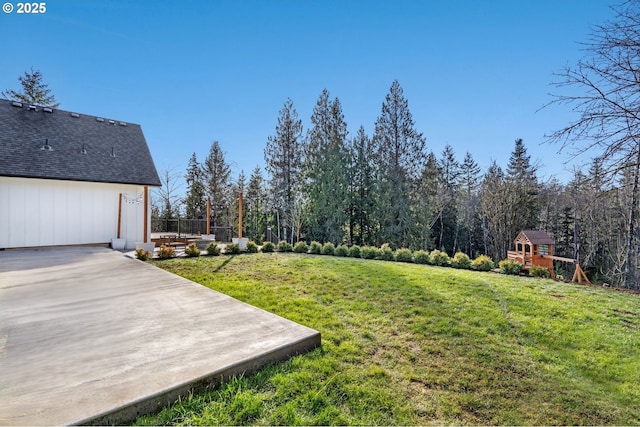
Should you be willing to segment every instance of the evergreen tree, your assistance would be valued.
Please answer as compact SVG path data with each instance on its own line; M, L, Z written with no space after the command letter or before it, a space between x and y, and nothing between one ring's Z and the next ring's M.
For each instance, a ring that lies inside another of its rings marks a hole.
M223 152L218 141L213 141L208 155L203 164L204 180L206 187L206 193L211 201L211 222L213 227L230 225L229 212L231 192L230 185L230 167L227 163Z
M536 229L539 222L539 186L536 174L536 167L532 165L524 143L522 139L517 139L507 167L507 182L509 186L509 193L511 197L508 219L508 229L514 238L520 231L530 229Z
M288 99L279 113L278 122L275 131L275 135L268 137L264 155L267 171L270 177L270 187L273 206L275 210L278 227L278 238L294 242L294 238L296 219L299 215L301 196L300 192L303 156L302 136L302 125L292 101Z
M260 167L256 166L251 175L247 186L245 199L247 206L247 221L248 225L247 232L248 237L257 242L261 242L265 240L266 232L266 192L264 186L264 179L262 175L262 171Z
M351 143L351 156L350 176L351 178L349 227L350 243L360 245L374 245L374 238L375 222L373 216L375 191L374 172L371 160L374 156L374 151L372 141L366 134L363 126L361 125Z
M574 243L575 219L573 209L571 206L563 206L559 215L559 229L555 236L555 246L554 250L556 254L568 257L573 257L575 248Z
M481 179L481 170L469 152L466 152L463 162L460 166L459 187L459 210L462 223L461 240L460 248L470 256L475 257L480 250L482 239L482 234L478 219L478 190Z
M309 232L308 239L337 244L342 243L348 218L349 190L348 150L346 145L347 127L338 97L332 103L329 99L329 93L325 88L320 96L314 109L311 121L313 126L308 132L304 169L306 181L307 211L307 220L309 224Z
M187 193L184 201L185 207L185 214L189 219L204 218L206 214L205 186L203 180L203 172L201 166L197 160L196 152L194 152L189 161L185 178L187 186Z
M430 251L436 248L435 239L435 229L442 213L441 199L439 197L439 190L442 180L441 171L437 164L437 160L432 151L427 156L426 162L422 171L419 185L417 207L417 236L418 240L415 245L417 248Z
M416 131L408 103L397 80L392 85L383 103L381 114L376 121L375 132L373 139L377 150L377 165L378 183L380 192L377 202L377 215L380 222L380 243L385 242L401 247L409 247L416 224L415 213L417 198L415 192L425 157L425 140L422 134Z
M450 145L446 145L438 162L438 166L441 180L438 193L441 210L437 225L438 225L438 231L436 241L436 247L447 251L453 255L457 251L457 247L459 234L458 213L456 204L458 192L458 182L460 174L460 167L458 162L455 158L454 150Z
M43 78L42 73L38 70L34 70L32 66L30 72L25 71L24 75L19 77L18 78L22 87L22 92L18 92L14 90L9 89L2 92L2 95L10 99L32 105L37 105L45 107L57 108L60 104L55 101L55 96L51 94L51 89L49 89L47 84L43 83Z

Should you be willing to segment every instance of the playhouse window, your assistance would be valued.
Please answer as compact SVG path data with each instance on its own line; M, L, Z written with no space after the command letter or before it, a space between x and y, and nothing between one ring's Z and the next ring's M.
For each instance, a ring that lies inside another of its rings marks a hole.
M541 255L548 255L549 253L549 245L545 244L542 244L538 245L538 254Z

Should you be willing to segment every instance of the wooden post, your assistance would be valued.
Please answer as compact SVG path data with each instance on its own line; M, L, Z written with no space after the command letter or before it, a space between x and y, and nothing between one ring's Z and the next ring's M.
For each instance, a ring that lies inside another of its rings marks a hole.
M579 264L580 263L576 263L576 269L572 279L572 282L576 282L582 284L584 279L587 285L588 284L592 284L591 283L584 272L581 268Z
M117 228L117 238L119 239L121 236L121 221L122 201L122 197L123 197L122 193L119 193L119 205L118 209Z
M206 226L207 234L210 235L211 233L210 228L211 208L211 203L210 198L207 198L206 209L207 212L206 213L207 218L206 221Z
M240 192L239 197L239 223L238 238L242 238L243 218L243 196L242 192Z
M144 223L143 230L143 243L147 243L148 225L148 207L149 195L148 186L144 186L144 218L143 225Z

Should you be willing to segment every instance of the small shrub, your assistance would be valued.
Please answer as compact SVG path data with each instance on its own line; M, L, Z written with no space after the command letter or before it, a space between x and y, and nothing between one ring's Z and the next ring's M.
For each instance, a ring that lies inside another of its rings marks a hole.
M499 262L499 266L501 273L511 275L518 275L522 269L522 264L512 260L507 259Z
M374 259L378 257L379 252L378 248L373 247L369 246L365 246L361 247L360 252L361 258L366 259Z
M393 251L389 244L385 243L380 248L379 253L378 255L379 259L387 261L393 261L394 260L394 256Z
M334 251L334 255L340 257L347 257L349 253L349 248L345 245L340 245L336 247Z
M322 246L322 252L320 252L324 255L334 255L335 249L335 245L329 241Z
M289 243L283 240L278 243L278 251L281 252L293 252L293 246Z
M419 250L414 252L414 262L417 264L429 264L430 260L429 254L425 251L423 250Z
M410 263L414 261L412 251L406 248L400 248L395 251L395 260L399 262L406 262Z
M136 259L138 259L142 261L146 261L152 258L152 254L150 251L146 251L142 248L137 248L135 251L135 255Z
M197 257L200 255L200 251L198 247L197 247L195 243L190 243L185 249L185 254L189 257Z
M206 248L207 254L211 256L219 256L221 252L220 248L217 244L212 242Z
M473 260L472 264L472 268L475 270L480 271L490 271L494 269L495 267L494 262L488 256L484 255L479 256Z
M175 249L171 246L162 244L158 251L158 258L163 259L168 259L174 257L175 257Z
M297 242L293 249L294 252L299 253L307 253L309 250L309 248L307 244L303 241L298 241L300 242Z
M309 253L314 254L321 254L322 252L322 244L316 241L312 241L310 244L309 249Z
M550 277L550 273L548 269L544 267L540 266L532 266L529 270L529 274L534 277L545 278L546 278Z
M465 253L461 252L457 252L454 256L451 262L452 267L462 269L470 269L472 265L472 262L470 258Z
M249 253L257 253L258 251L258 246L255 242L251 241L248 241L246 247L246 252Z
M225 250L225 254L230 255L235 255L240 254L241 250L239 244L231 243L230 243L226 245Z
M356 245L350 246L348 256L351 257L356 258L360 258L361 254L360 246Z
M444 266L449 265L450 261L450 259L447 253L443 251L437 250L439 249L434 249L429 255L430 262L432 265L439 266Z
M263 243L262 250L263 253L269 253L274 252L275 246L272 242L268 241Z

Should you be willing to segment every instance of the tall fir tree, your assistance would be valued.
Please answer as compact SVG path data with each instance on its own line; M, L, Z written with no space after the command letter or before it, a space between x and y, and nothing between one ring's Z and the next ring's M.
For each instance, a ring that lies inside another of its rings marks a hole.
M247 216L247 236L253 240L260 242L264 241L266 234L266 193L264 179L262 173L262 169L258 166L256 166L249 179L246 191Z
M22 87L22 92L9 89L2 92L2 95L13 100L33 105L37 105L45 107L58 108L60 104L55 100L55 96L51 93L51 89L48 88L48 85L43 82L43 76L40 70L35 70L31 67L30 72L26 71L23 76L17 77Z
M342 243L348 218L349 196L349 154L346 143L347 133L347 127L339 99L330 102L328 90L324 89L318 100L311 117L312 128L308 131L304 166L305 184L305 190L307 198L307 218L309 229L308 239L337 244Z
M459 234L458 211L457 201L460 170L459 162L455 159L455 154L452 147L447 144L442 153L441 157L438 161L438 165L441 180L438 193L440 199L441 213L437 224L438 230L436 241L436 246L448 252L453 255L457 250Z
M194 151L188 163L185 179L187 186L187 193L184 201L185 209L185 215L190 219L204 218L206 214L206 194L202 168L197 159L196 153Z
M275 211L279 238L293 242L296 229L296 220L299 216L301 197L300 193L303 161L302 125L292 101L288 99L279 113L278 120L274 135L268 137L264 154L267 171L270 177L269 183L273 207Z
M351 155L350 176L351 180L350 195L349 233L350 243L360 245L373 245L375 241L375 226L374 213L375 183L374 170L371 160L375 154L374 147L371 140L366 134L364 127L361 125L351 143Z
M415 233L417 240L415 246L420 249L427 250L432 250L436 247L435 240L436 223L437 224L442 212L441 200L438 196L441 183L442 182L441 173L436 157L432 151L427 156L425 164L421 174L418 193L417 216L417 232Z
M474 256L478 255L481 247L482 237L481 229L478 219L478 190L481 179L481 169L475 161L470 153L466 152L463 161L460 165L459 188L459 212L462 224L461 239L460 248L470 256Z
M380 243L385 242L401 247L411 246L412 237L416 224L415 210L417 202L416 190L421 170L424 163L426 141L422 134L415 129L414 122L402 89L396 79L392 84L383 104L381 114L376 121L373 140L377 150L377 173L380 193L377 202L377 215L380 222Z
M203 164L204 181L206 186L206 193L211 201L211 222L214 227L232 225L228 216L231 201L230 198L231 194L230 179L231 170L225 159L225 155L218 141L213 141L208 155Z
M536 173L536 167L532 164L526 148L522 139L517 139L507 167L507 181L512 198L510 202L509 217L509 229L514 238L519 231L530 229L537 229L539 222L539 185Z

